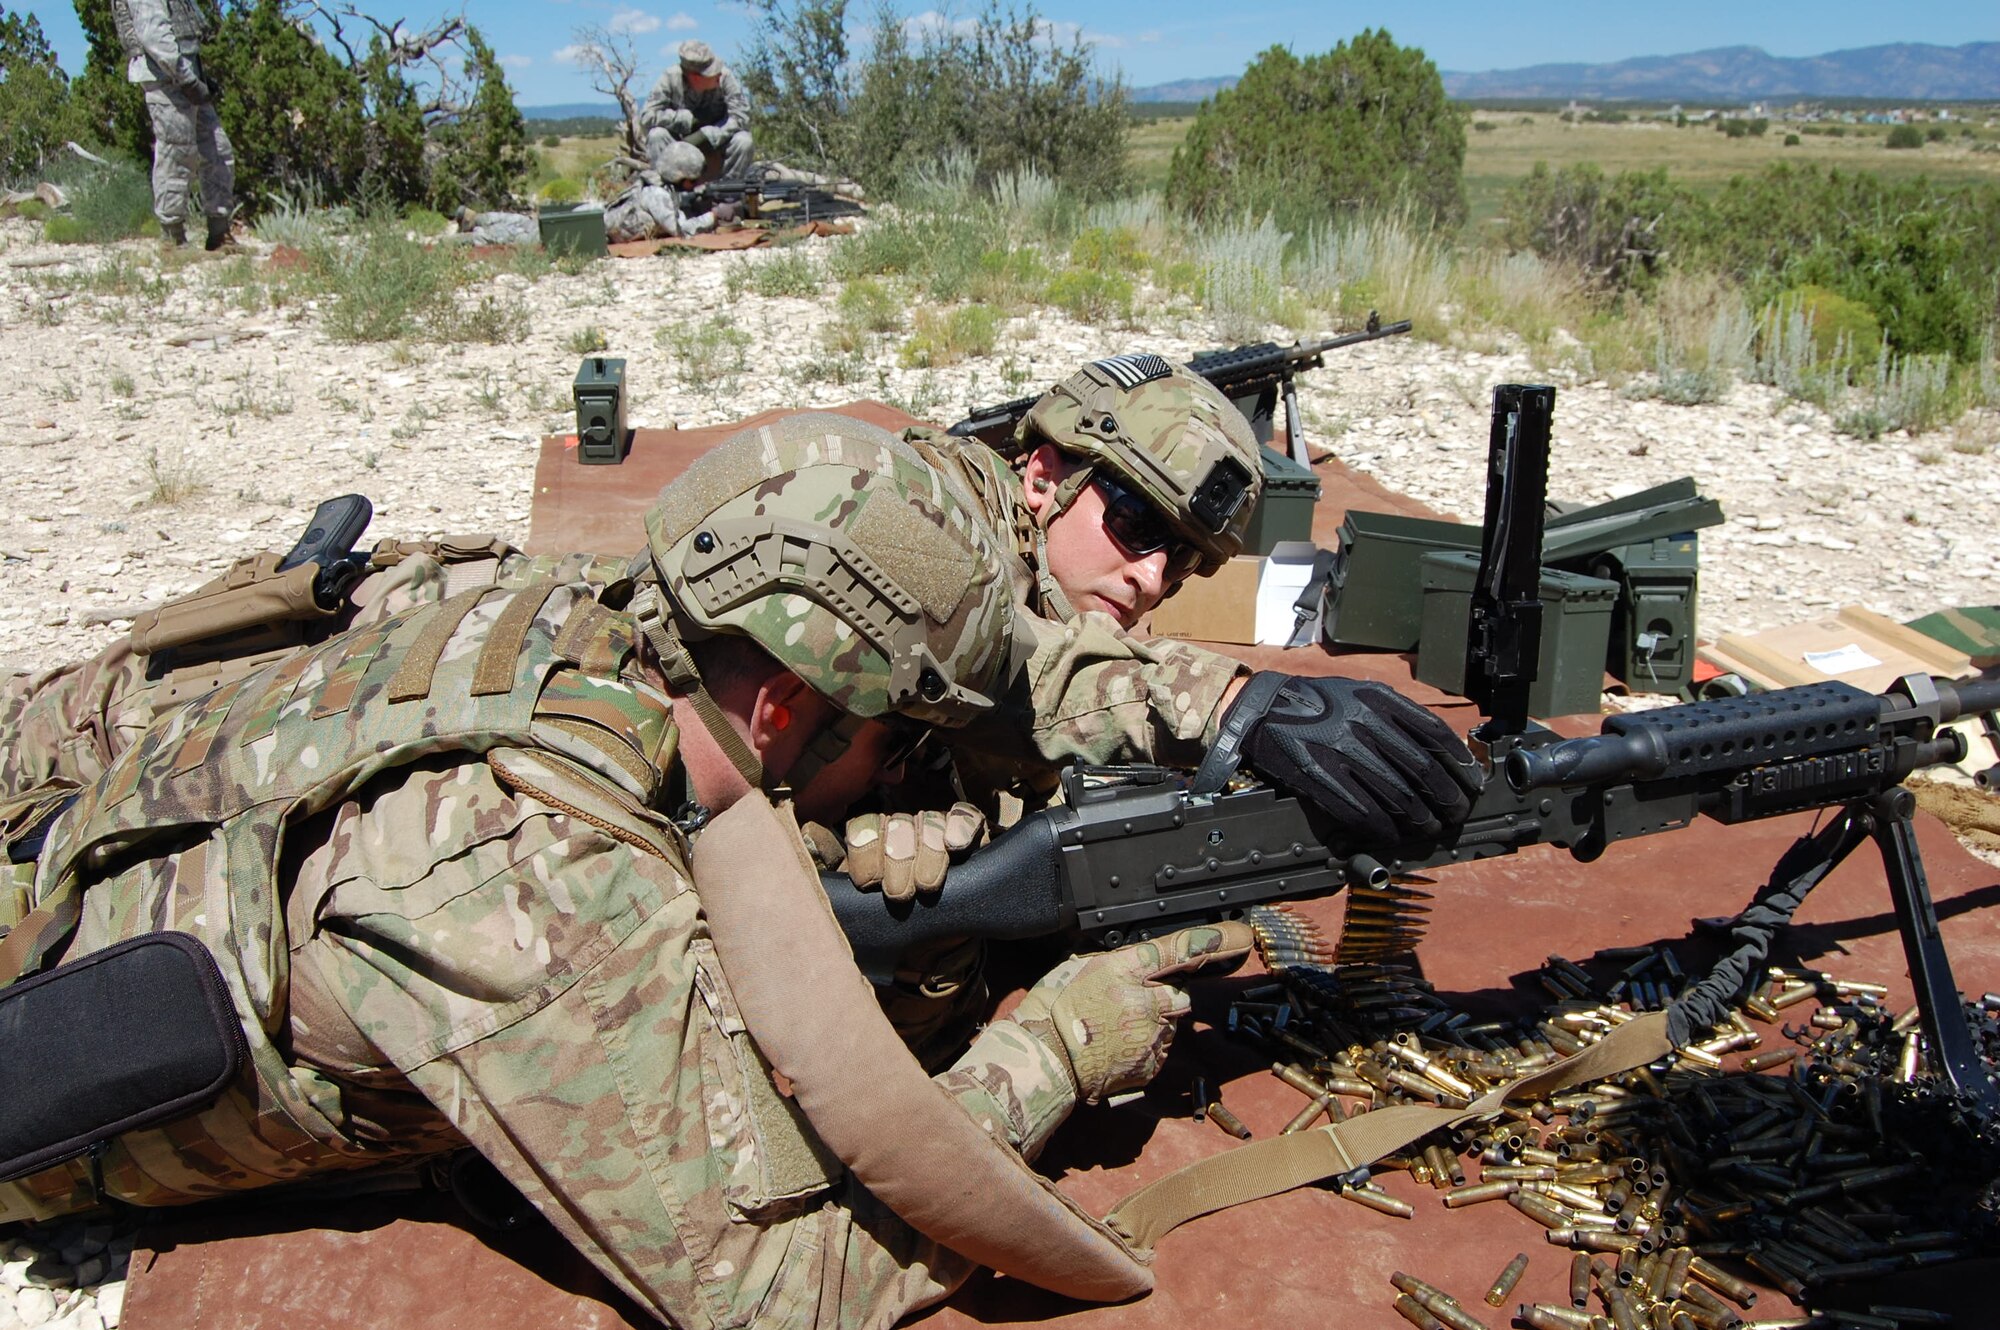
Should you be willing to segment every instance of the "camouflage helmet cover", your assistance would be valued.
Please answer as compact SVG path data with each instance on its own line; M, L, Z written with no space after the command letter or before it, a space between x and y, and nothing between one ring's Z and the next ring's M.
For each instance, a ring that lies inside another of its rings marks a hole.
M677 184L698 178L705 168L705 159L701 149L689 142L675 141L663 145L654 158L655 167L666 183Z
M1107 468L1116 479L1167 515L1179 534L1204 554L1203 572L1211 572L1239 552L1261 493L1263 478L1259 447L1243 415L1205 378L1155 355L1125 355L1087 363L1040 398L1024 418L1023 439L1031 447L1042 440Z
M929 724L961 725L993 706L1015 664L1010 588L994 548L955 491L908 446L876 426L831 413L805 413L738 434L707 453L664 490L646 518L649 552L682 632L692 639L720 632L744 634L843 711L863 718L898 712Z

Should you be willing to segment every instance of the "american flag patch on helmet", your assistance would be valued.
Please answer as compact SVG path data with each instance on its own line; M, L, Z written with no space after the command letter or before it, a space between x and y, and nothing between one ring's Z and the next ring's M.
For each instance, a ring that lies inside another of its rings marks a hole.
M1091 367L1104 373L1122 388L1129 390L1142 384L1171 376L1171 365L1161 356L1154 354L1127 354L1094 361Z

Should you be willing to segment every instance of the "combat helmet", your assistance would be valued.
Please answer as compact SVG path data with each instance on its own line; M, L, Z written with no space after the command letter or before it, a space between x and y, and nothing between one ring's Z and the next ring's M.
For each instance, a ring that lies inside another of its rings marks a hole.
M805 413L739 433L707 453L664 490L646 518L649 545L637 561L644 589L631 607L677 692L692 698L705 724L751 784L762 784L761 767L709 698L684 642L718 634L745 634L845 715L817 740L789 777L796 787L837 756L868 718L900 715L922 725L961 726L992 708L1018 663L1010 588L990 538L976 525L961 498L910 447L876 426L832 413Z
M1121 484L1152 504L1203 557L1198 572L1210 574L1240 552L1264 482L1258 444L1243 415L1206 379L1155 354L1128 354L1087 363L1042 396L1027 413L1020 429L1027 450L1045 441L1089 464L1065 480L1053 509L1061 512L1089 480L1088 471L1101 466Z

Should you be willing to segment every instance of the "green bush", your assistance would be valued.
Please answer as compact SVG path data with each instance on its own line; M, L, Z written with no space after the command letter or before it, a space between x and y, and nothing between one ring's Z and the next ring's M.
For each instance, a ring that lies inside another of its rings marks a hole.
M433 334L453 328L459 317L454 295L466 277L461 257L449 249L424 245L405 236L399 228L376 225L347 244L328 237L315 242L307 251L311 280L322 298L322 321L328 336L338 342L372 343Z
M843 319L853 322L867 332L884 332L892 330L900 324L901 302L894 292L880 283L865 278L849 283L836 299L836 309Z
M1656 276L1662 252L1669 247L1659 231L1669 221L1703 205L1693 191L1670 181L1665 171L1624 172L1609 180L1598 166L1586 162L1552 171L1538 161L1527 176L1508 188L1503 200L1504 238L1508 245L1577 266L1593 281L1609 286L1646 286Z
M1368 30L1328 52L1301 60L1281 45L1267 50L1246 70L1240 82L1204 104L1170 164L1166 192L1196 216L1272 216L1282 228L1298 234L1312 223L1366 206L1407 205L1428 221L1456 227L1466 216L1463 121L1447 99L1436 67L1420 49L1399 47L1387 31Z
M538 196L541 201L552 204L574 204L583 198L583 190L580 184L571 179L558 177L545 183L538 192Z
M1922 132L1914 125L1900 124L1893 127L1889 132L1886 139L1886 146L1891 149L1920 149L1925 141Z
M980 305L965 305L941 311L926 306L914 312L912 333L899 354L900 363L907 368L938 368L970 358L990 355L997 343L1000 318L999 311Z
M1925 130L1925 142L1944 142L1948 136L1946 129L1941 126L1934 125Z
M552 149L559 147L561 143L561 139L559 135L551 133L543 136L540 140L540 147Z
M1130 322L1135 294L1131 280L1120 273L1086 268L1072 268L1059 273L1049 281L1046 290L1047 301L1082 322L1099 324L1112 323L1122 324Z
M1787 147L1795 147L1801 145L1801 139L1799 133L1787 133L1784 138L1783 145Z
M149 174L134 163L115 161L105 166L95 166L70 178L69 216L52 216L45 225L46 238L55 243L102 243L146 234L154 225L152 192Z
M1129 227L1108 228L1092 226L1078 233L1070 245L1068 256L1072 266L1109 271L1135 272L1144 270L1149 264L1149 256L1140 248L1140 236Z
M1718 130L1733 139L1746 137L1750 135L1751 129L1749 122L1736 118L1728 118L1718 122Z
M1883 347L1882 326L1868 306L1820 286L1805 285L1786 292L1774 302L1766 317L1796 309L1805 320L1818 359L1843 369L1876 362Z
M748 367L747 353L752 341L750 334L736 327L726 316L716 315L681 322L661 330L655 339L679 364L683 384L698 392L722 392L733 388L738 378Z
M982 185L1028 168L1075 190L1115 194L1126 180L1125 145L1130 122L1123 83L1094 72L1091 47L1078 30L1065 40L1030 6L1019 9L993 0L967 18L914 24L885 2L871 16L872 37L865 52L855 49L849 29L847 0L752 0L761 17L742 70L746 86L759 110L759 152L853 177L879 193L896 193L920 170L953 152L967 155Z

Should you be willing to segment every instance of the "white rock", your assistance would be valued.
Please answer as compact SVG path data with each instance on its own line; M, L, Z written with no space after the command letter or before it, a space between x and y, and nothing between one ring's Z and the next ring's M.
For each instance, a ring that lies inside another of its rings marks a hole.
M35 1327L43 1325L55 1318L58 1308L57 1296L50 1290L37 1287L27 1287L16 1290L13 1296L13 1306L15 1314L26 1327Z

